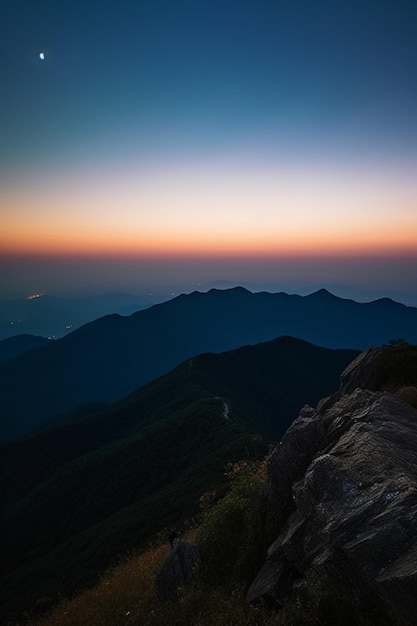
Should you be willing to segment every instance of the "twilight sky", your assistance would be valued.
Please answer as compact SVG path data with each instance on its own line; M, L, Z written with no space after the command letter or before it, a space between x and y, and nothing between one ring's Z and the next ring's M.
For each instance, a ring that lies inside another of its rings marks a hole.
M351 285L372 293L400 294L417 305L417 6L414 1L214 0L38 0L15 0L3 3L0 12L0 255L0 297L41 290L110 289L136 290L144 285L197 283L218 279L276 284L297 291L297 285Z

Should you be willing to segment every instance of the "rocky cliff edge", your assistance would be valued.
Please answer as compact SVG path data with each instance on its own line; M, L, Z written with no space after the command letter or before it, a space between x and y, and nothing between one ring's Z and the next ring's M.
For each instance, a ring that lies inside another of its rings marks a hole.
M247 600L252 603L260 602L278 605L295 599L317 616L322 624L370 625L376 624L410 626L416 624L417 560L417 410L395 395L377 390L380 384L374 365L380 350L370 349L360 355L342 374L340 391L314 408L306 406L272 453L269 464L269 477L272 501L280 518L280 534L269 548L266 561L248 591Z

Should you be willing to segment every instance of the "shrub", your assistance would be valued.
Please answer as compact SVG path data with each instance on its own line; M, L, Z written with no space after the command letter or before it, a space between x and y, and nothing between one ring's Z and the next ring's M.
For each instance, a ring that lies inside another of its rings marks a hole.
M211 583L221 583L238 581L245 585L254 574L264 558L266 550L271 541L273 521L268 502L266 476L266 461L250 463L245 460L231 466L227 474L231 486L227 494L211 509L204 515L199 534L199 541L202 563L202 577Z
M397 390L396 394L403 400L415 408L417 408L417 387L413 386L402 386Z
M377 366L379 372L381 376L382 386L384 389L393 393L403 386L417 386L417 345L412 345L401 341L385 346L378 361Z

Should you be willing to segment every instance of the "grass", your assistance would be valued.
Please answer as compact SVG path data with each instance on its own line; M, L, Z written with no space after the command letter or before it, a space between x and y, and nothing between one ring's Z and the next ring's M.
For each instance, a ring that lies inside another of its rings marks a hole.
M227 474L230 487L226 495L216 502L214 493L202 498L202 521L200 526L187 531L184 540L199 543L203 564L199 575L189 587L180 589L175 600L161 602L157 596L155 586L156 575L170 551L169 543L151 547L143 554L135 556L106 572L97 586L86 591L71 601L65 600L48 616L37 622L31 622L31 626L131 626L298 626L318 623L313 617L307 617L296 603L289 603L278 611L261 606L251 606L246 603L245 596L248 583L265 552L273 524L270 511L265 507L266 459L262 462L241 462L230 465Z
M147 614L152 614L152 610L157 607L158 601L155 590L154 583L156 573L168 555L170 548L167 543L150 549L142 555L132 558L106 573L102 578L97 586L86 591L71 601L65 600L47 617L38 622L44 626L121 626L146 623L142 621Z
M131 559L106 573L96 587L86 591L71 601L65 600L48 616L37 622L30 622L31 626L206 626L295 626L301 624L300 612L298 606L290 604L282 609L279 613L262 607L252 607L245 602L244 591L235 581L234 586L226 585L212 586L201 580L196 581L191 587L180 590L176 601L161 602L157 597L154 584L156 575L171 547L167 544L149 549L146 553Z
M88 590L72 600L65 600L48 616L37 622L38 626L140 626L198 625L204 626L272 624L281 622L271 621L263 609L248 606L244 600L245 584L244 580L248 561L248 554L259 547L251 543L253 529L248 520L254 519L259 502L258 490L265 478L265 463L250 463L246 461L230 465L227 474L231 489L217 503L215 493L207 500L204 493L201 502L203 520L200 527L188 531L184 538L190 542L198 541L207 563L200 576L189 588L180 590L177 600L161 602L156 595L155 580L157 573L170 551L168 542L148 549L145 553L135 556L106 572L96 587ZM232 560L237 561L232 568ZM228 550L225 562L226 546ZM232 575L228 576L229 567Z

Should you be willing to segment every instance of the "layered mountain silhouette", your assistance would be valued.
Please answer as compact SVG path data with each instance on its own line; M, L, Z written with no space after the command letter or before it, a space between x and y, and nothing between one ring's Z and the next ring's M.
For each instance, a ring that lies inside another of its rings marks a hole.
M85 325L63 338L35 350L31 350L0 366L0 404L1 422L0 441L7 441L35 429L42 422L86 403L98 401L112 402L126 395L139 386L165 373L182 361L200 352L229 350L246 344L254 344L284 335L295 336L325 347L362 349L370 345L378 345L398 337L414 342L417 338L417 309L399 304L387 299L366 303L359 303L334 296L324 289L305 297L280 293L252 293L240 287L223 291L195 292L137 312L127 318L116 315L107 316Z
M0 364L14 358L37 347L45 346L51 341L43 337L26 334L21 334L0 341Z
M272 341L219 354L204 354L188 359L168 374L149 383L112 407L88 407L86 418L81 410L67 418L69 423L56 426L37 435L9 443L0 448L0 499L2 503L0 529L2 541L1 582L6 600L4 614L23 609L42 596L56 597L57 593L70 594L90 583L121 554L135 547L141 547L159 531L179 524L199 512L199 497L207 490L222 489L226 465L244 458L259 458L265 453L268 444L280 437L305 403L313 404L338 388L340 373L357 354L355 350L334 350L317 347L299 339L284 337Z

